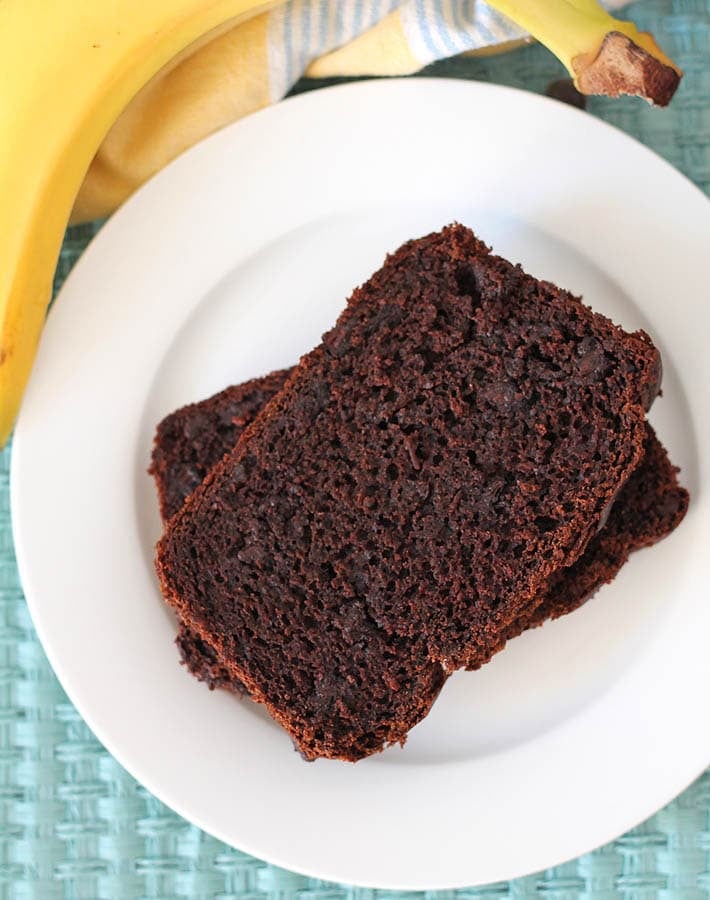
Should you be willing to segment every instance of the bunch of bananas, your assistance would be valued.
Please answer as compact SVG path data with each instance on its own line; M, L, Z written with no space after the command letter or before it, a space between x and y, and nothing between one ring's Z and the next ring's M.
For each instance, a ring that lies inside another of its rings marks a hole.
M271 7L275 0L55 0L1 0L0 5L0 59L7 77L2 81L0 108L0 419L0 448L9 436L32 365L51 293L52 280L66 224L84 175L104 136L127 103L160 69L196 43ZM640 33L633 24L614 19L593 0L491 0L493 5L545 44L565 63L581 93L636 94L662 106L669 102L682 74L648 34Z

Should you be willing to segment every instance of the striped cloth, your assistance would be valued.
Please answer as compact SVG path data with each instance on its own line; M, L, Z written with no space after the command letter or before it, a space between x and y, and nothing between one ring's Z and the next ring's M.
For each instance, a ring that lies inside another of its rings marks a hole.
M526 36L519 27L479 0L289 0L216 36L162 72L136 96L109 133L91 167L74 209L73 222L107 216L150 176L185 149L212 132L285 96L301 75L316 77L412 74L435 60L497 47ZM610 9L621 5L625 0L604 0Z
M409 0L403 3L392 0L343 0L337 3L319 0L291 0L268 14L269 82L272 102L281 98L304 72L318 76L340 74L402 74L416 70L433 61L470 51L491 47L525 37L525 32L486 4L475 0Z

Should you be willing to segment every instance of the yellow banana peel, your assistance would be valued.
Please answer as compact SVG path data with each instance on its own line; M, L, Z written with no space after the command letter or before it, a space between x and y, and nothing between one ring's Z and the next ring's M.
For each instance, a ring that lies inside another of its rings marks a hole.
M86 171L108 129L132 97L157 72L197 40L228 22L235 23L273 6L265 0L147 0L1 0L0 5L0 60L5 73L0 121L0 357L0 446L7 442L32 365L51 294L52 280L63 236L75 198Z

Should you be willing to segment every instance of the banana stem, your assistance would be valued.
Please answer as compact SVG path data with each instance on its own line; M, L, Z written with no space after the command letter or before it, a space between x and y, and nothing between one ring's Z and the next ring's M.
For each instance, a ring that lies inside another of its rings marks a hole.
M615 19L594 0L488 0L492 6L525 29L556 55L567 68L579 91L586 94L601 94L614 97L626 94L641 96L653 104L664 106L671 100L683 73L660 48L650 34L639 31L634 23Z

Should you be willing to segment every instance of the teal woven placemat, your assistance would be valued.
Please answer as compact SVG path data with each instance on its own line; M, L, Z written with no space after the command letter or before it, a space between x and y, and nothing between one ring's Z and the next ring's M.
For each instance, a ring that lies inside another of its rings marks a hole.
M25 604L14 559L10 523L8 482L10 453L0 455L0 845L0 896L10 898L213 898L241 900L365 900L408 895L363 890L321 882L284 871L221 844L170 811L133 780L97 741L61 690L34 633ZM434 900L473 897L636 898L668 897L697 898L710 896L710 771L679 798L647 822L603 848L560 867L511 882L476 889L426 894ZM685 70L686 77L669 110L652 110L638 100L591 101L590 111L635 136L661 154L705 190L710 192L710 0L648 0L630 8L631 17L654 33ZM563 73L559 64L543 48L532 46L501 57L453 60L432 66L426 73L491 81L539 91ZM85 226L68 231L56 279L57 289L98 227ZM302 82L296 90L312 89L321 83Z

